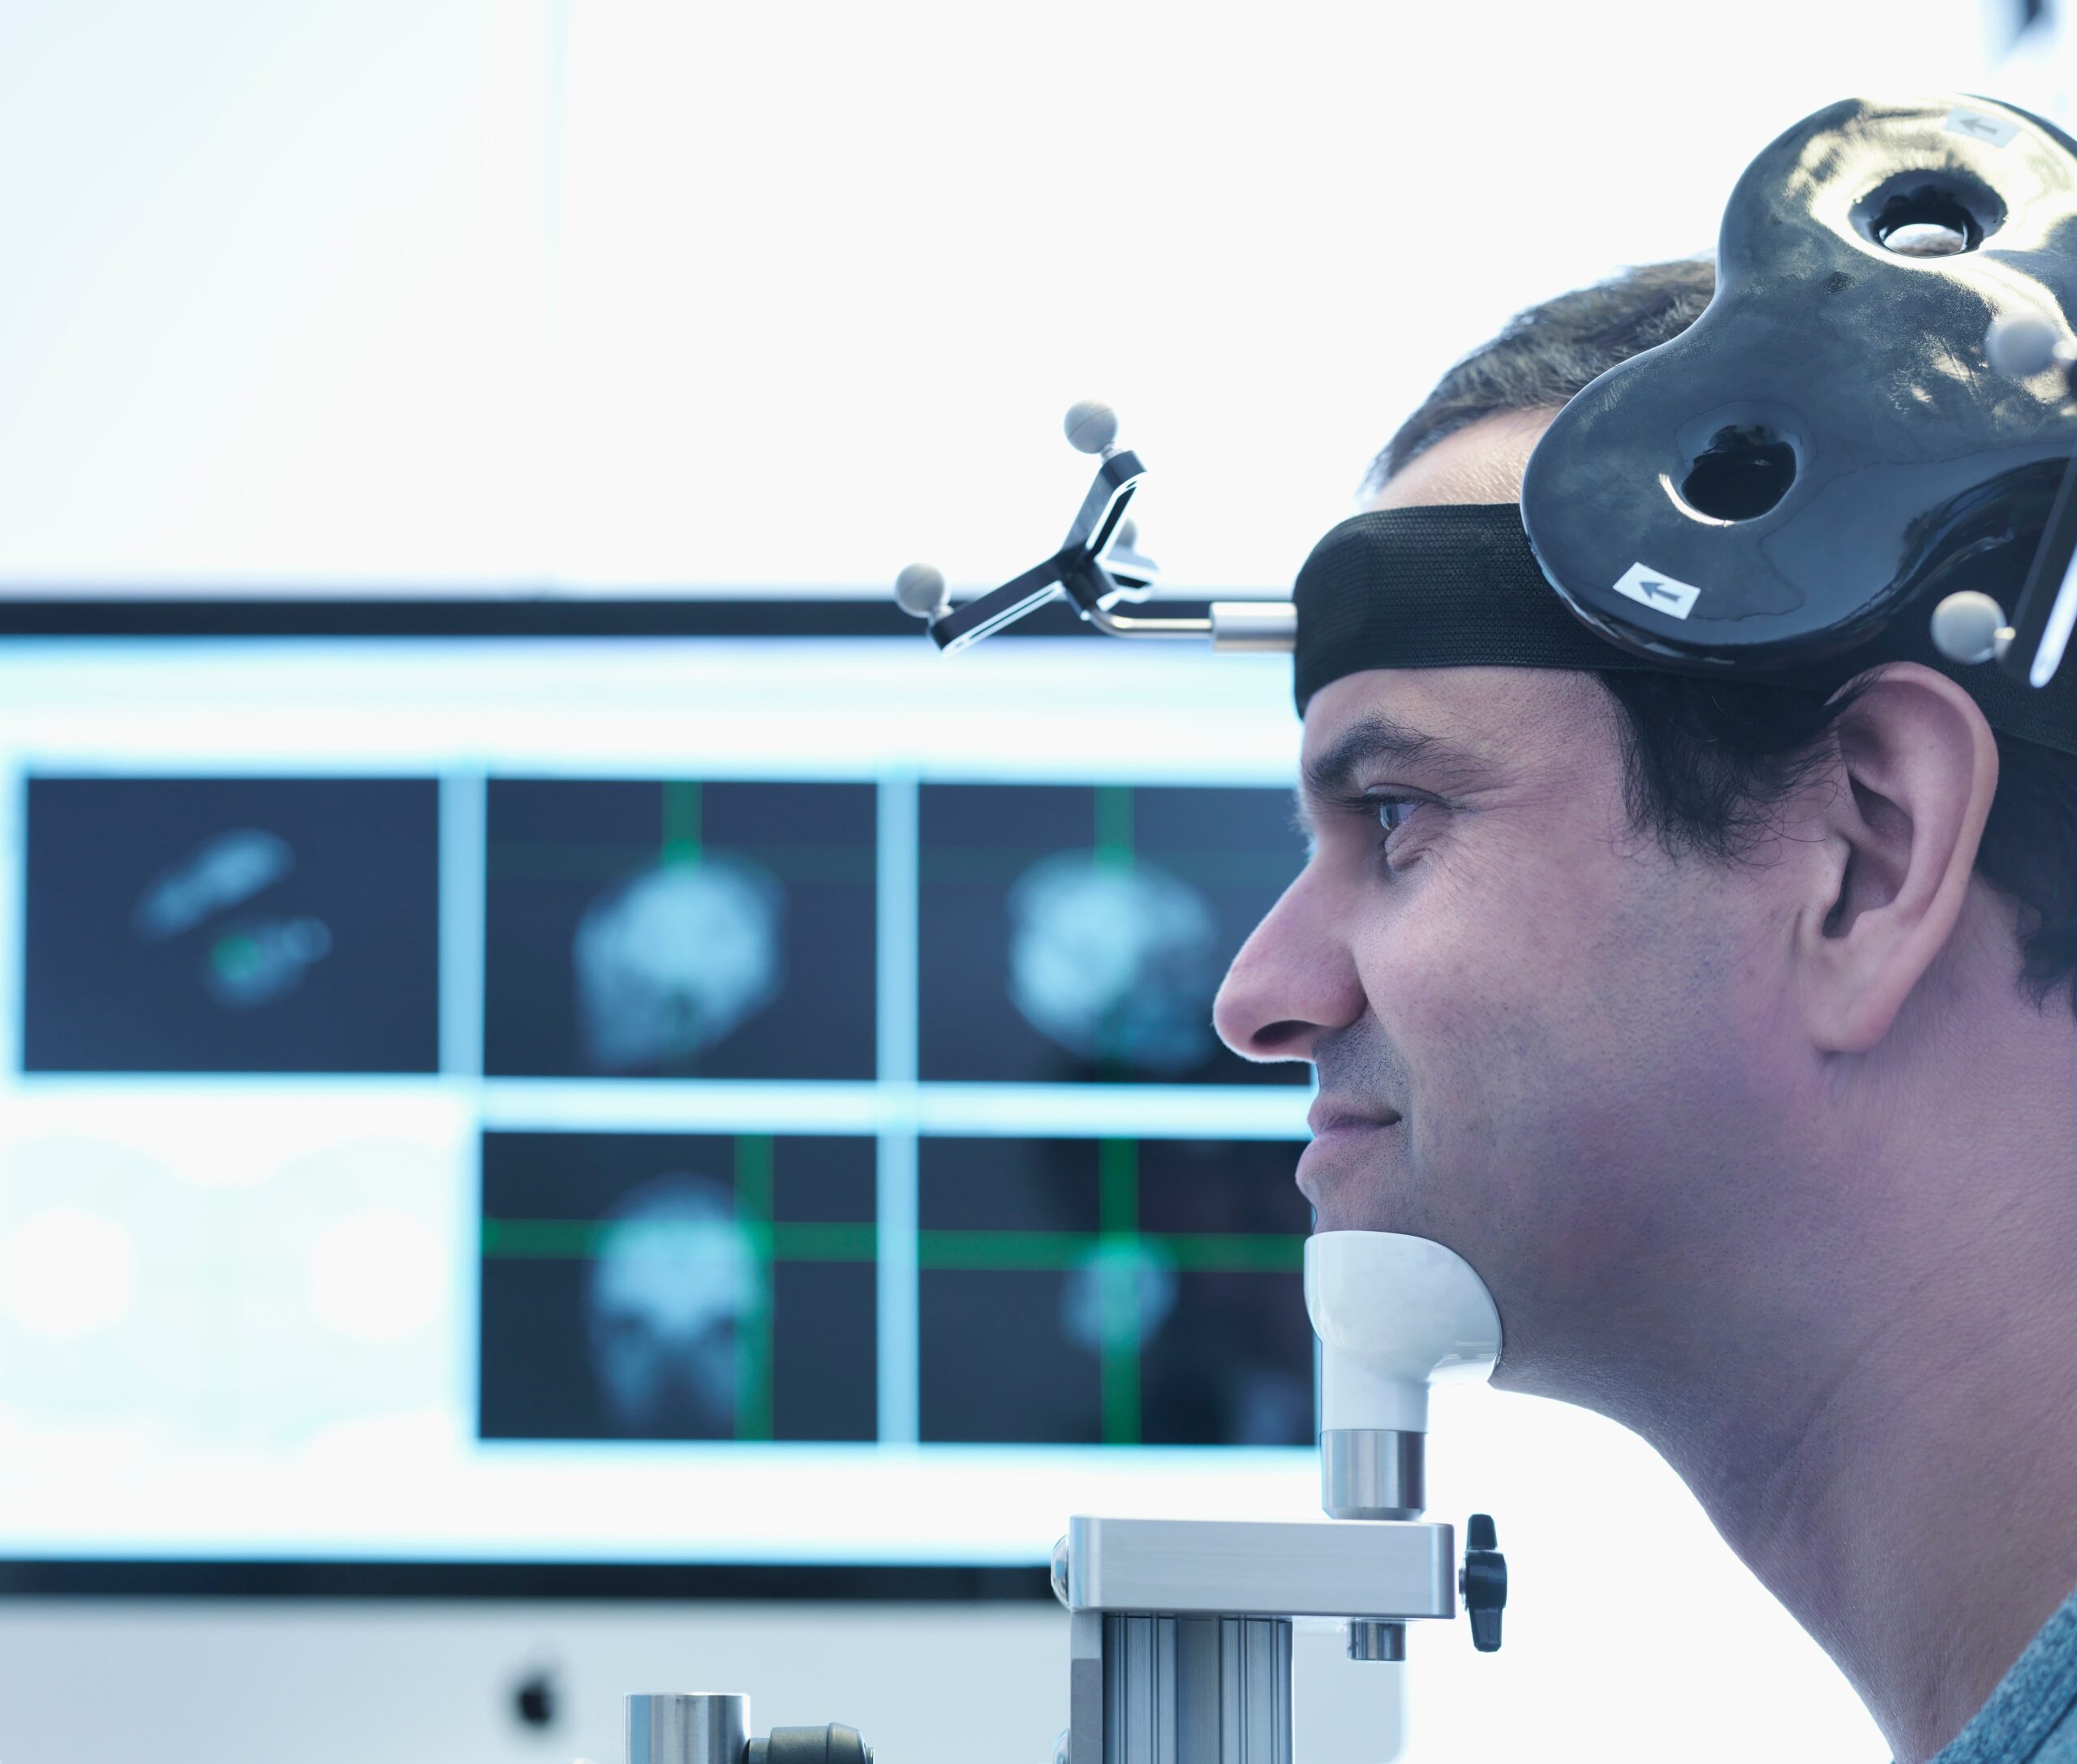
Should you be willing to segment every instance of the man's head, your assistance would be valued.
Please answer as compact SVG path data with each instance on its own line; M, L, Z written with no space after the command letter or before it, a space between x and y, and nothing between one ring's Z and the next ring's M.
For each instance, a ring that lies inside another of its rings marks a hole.
M1832 697L1662 675L1487 668L1372 670L1334 681L1306 708L1303 798L1313 847L1306 869L1237 958L1219 1004L1221 1034L1250 1057L1310 1059L1320 1069L1316 1138L1300 1169L1321 1223L1431 1236L1464 1254L1494 1290L1508 1339L1501 1380L1625 1413L1626 1357L1662 1359L1684 1314L1714 1331L1774 1307L1786 1332L1899 1220L1942 1203L1927 1155L1959 1156L1980 1111L1962 1088L2036 1067L2077 1091L2077 762L1995 737L1966 691L1933 669L1898 663ZM1707 265L1659 265L1532 311L1453 370L1379 458L1376 506L1508 500L1554 408L1613 363L1678 333L1708 302Z

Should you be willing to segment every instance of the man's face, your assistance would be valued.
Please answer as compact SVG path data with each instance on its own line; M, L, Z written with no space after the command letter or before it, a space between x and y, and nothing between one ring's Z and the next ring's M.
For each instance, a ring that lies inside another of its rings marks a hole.
M1697 1277L1746 1187L1731 1168L1763 1155L1752 1123L1784 1077L1770 1066L1788 1057L1768 956L1782 908L1744 871L1667 856L1628 824L1618 707L1589 675L1504 667L1365 671L1317 693L1305 714L1301 799L1313 844L1308 865L1235 960L1216 1008L1221 1035L1245 1056L1311 1061L1320 1086L1298 1182L1316 1207L1318 1229L1387 1229L1438 1239L1467 1257L1493 1290L1508 1333L1510 1369L1567 1352L1592 1312L1638 1300L1638 1281ZM1542 419L1503 419L1460 432L1417 460L1379 498L1378 506L1512 498Z

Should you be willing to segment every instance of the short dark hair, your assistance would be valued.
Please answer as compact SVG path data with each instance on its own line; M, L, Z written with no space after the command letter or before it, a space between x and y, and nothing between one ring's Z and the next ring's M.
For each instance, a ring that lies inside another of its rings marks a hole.
M1674 857L1691 853L1727 864L1747 858L1769 831L1782 804L1836 756L1838 722L1861 689L1856 682L1830 697L1795 688L1641 671L1615 671L1594 675L1620 708L1626 795L1632 824ZM1714 265L1699 260L1644 265L1516 314L1496 338L1456 363L1375 458L1369 482L1374 489L1445 437L1490 415L1556 409L1610 367L1676 336L1701 315L1714 290ZM2077 1011L2077 758L1998 731L2000 779L1978 853L1977 873L2019 905L2020 986L2039 1007L2066 987Z

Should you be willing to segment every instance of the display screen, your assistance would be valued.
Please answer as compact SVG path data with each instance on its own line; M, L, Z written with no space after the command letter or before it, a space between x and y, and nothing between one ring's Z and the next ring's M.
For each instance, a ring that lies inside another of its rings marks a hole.
M1309 1215L1291 1180L1308 1096L1301 1069L1242 1063L1211 1031L1211 1000L1228 962L1301 863L1288 787L1297 742L1284 662L1030 639L944 659L919 639L80 641L0 645L8 1017L0 1108L0 1558L1008 1564L1041 1560L1070 1513L1309 1511L1314 1378L1299 1271Z

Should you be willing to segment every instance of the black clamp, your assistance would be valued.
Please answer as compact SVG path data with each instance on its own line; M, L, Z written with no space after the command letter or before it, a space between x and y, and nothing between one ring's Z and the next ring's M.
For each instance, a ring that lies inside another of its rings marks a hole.
M856 1731L837 1723L819 1727L804 1727L775 1728L768 1737L752 1738L745 1749L745 1764L872 1764L873 1751Z
M1501 1646L1503 1612L1507 1599L1507 1573L1505 1558L1498 1548L1495 1523L1489 1514L1473 1514L1468 1522L1465 1559L1460 1576L1460 1590L1471 1622L1474 1646L1478 1651L1498 1651Z

